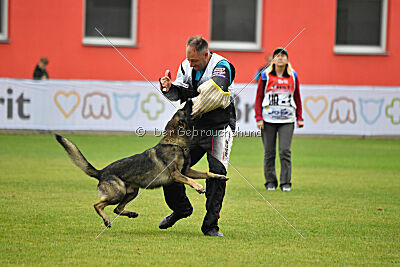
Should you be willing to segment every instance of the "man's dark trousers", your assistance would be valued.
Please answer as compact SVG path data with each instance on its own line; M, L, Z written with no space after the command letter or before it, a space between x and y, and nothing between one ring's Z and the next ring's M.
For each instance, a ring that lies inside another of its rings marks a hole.
M222 207L222 204L225 193L226 181L214 179L206 179L206 208L207 212L203 221L201 229L204 234L213 229L219 230L218 224L219 214ZM223 164L213 156L213 147L216 147L220 138L214 138L214 135L210 135L206 136L194 136L190 148L191 162L190 166L195 165L207 152L207 158L209 165L209 171L217 174L226 175L227 172ZM186 195L184 184L175 182L175 183L163 187L166 202L170 209L180 217L186 217L191 215L193 208L189 200Z

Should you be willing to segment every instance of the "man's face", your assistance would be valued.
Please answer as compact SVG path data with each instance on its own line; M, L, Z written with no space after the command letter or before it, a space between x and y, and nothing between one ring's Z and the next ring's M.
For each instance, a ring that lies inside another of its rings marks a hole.
M43 63L45 62L39 61L38 65L41 70L42 68L42 70L46 69L47 64Z
M192 67L197 71L204 70L206 67L208 63L209 59L209 53L208 51L200 52L200 53L195 50L192 46L188 46L186 49L186 56L189 62L191 67Z

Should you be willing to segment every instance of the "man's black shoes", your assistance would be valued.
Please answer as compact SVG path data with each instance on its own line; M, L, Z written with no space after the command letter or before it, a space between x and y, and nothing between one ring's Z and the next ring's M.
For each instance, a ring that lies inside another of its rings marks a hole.
M177 215L175 212L172 213L164 218L160 223L159 226L160 229L166 229L171 227L179 220L188 216ZM213 236L224 237L224 235L222 233L215 229L212 229L204 233L205 236Z
M159 226L160 229L166 229L171 227L179 220L186 217L187 216L182 216L178 215L174 212L164 218L160 223Z
M204 235L209 236L213 236L224 237L224 235L222 233L215 229L211 229L213 230L210 230L204 233Z

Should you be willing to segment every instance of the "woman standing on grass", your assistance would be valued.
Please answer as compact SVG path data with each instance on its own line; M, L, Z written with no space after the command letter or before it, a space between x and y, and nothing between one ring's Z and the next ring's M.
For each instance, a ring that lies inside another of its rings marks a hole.
M287 50L283 48L278 48L274 50L272 63L266 70L261 73L261 79L259 79L255 104L255 116L257 123L257 127L261 130L264 149L264 173L266 181L265 186L267 190L274 191L278 185L275 168L276 146L277 135L279 135L279 153L281 165L280 182L281 191L291 191L291 145L294 129L294 124L297 120L297 127L301 129L304 125L302 115L302 105L300 95L298 76L289 63Z

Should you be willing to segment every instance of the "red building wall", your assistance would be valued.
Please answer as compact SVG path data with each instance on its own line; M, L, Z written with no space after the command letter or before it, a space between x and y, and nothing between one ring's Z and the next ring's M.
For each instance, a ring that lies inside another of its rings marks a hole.
M245 83L250 81L258 67L262 65L266 54L278 46L284 46L305 26L306 30L295 40L288 47L290 61L299 73L300 82L305 84L371 85L400 86L400 43L400 17L394 15L400 12L400 1L389 1L387 36L387 55L336 55L333 51L335 39L336 1L320 0L299 1L295 0L264 0L263 5L262 40L262 52L217 51L226 57L236 66L237 72L236 82ZM47 56L50 61L48 68L51 79L140 80L144 79L116 53L113 48L101 46L88 46L82 44L83 30L83 0L56 0L15 1L9 0L8 32L9 42L0 43L0 77L21 78L31 78L34 67L41 56ZM156 81L166 68L176 71L179 64L185 57L185 43L188 36L195 35L202 35L209 40L210 34L210 18L211 4L210 0L178 0L172 1L154 0L150 1L138 0L138 24L137 47L122 47L118 48L151 80Z

